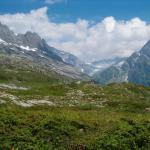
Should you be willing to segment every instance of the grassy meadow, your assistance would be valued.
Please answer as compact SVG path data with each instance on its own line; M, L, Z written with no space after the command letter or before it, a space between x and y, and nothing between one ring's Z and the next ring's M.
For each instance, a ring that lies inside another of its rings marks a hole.
M12 149L17 150L93 150L146 150L150 149L150 88L148 87L140 86L129 83L115 84L105 85L107 86L96 85L90 82L81 82L73 81L71 82L57 75L43 76L40 74L32 72L27 72L26 74L13 71L13 77L9 75L8 70L0 74L0 149L4 150L8 150ZM22 87L27 89L20 88Z

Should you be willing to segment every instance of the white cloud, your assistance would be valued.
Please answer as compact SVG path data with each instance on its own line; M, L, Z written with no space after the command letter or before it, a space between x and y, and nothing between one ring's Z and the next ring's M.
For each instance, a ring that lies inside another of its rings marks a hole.
M24 33L28 30L38 33L41 37L45 38L50 45L62 50L72 53L86 61L92 61L96 59L110 58L113 57L120 56L122 57L131 55L135 51L139 49L144 45L146 41L150 39L150 25L143 21L139 18L134 18L130 20L126 21L118 21L113 17L107 17L102 20L98 22L93 24L93 21L83 20L85 19L79 19L74 23L70 22L64 23L56 23L50 20L52 18L48 18L47 11L48 7L46 7L35 10L32 10L31 12L24 14L25 13L10 14L0 15L0 21L8 26L17 33Z
M52 5L56 3L66 2L66 0L45 0L45 3Z

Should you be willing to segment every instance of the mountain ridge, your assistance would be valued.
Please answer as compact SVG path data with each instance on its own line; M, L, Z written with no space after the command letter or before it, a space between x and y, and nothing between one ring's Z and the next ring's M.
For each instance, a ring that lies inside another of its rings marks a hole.
M4 54L10 57L18 57L25 58L30 60L34 63L37 63L38 66L40 66L40 68L45 68L49 70L54 71L60 74L61 75L68 76L69 78L78 79L90 78L82 72L74 66L73 66L68 63L64 62L62 58L54 52L55 50L56 49L52 47L47 44L45 40L41 38L38 34L34 33L33 33L29 31L24 34L19 34L15 35L13 31L9 30L9 29L7 26L0 24L0 53L4 55Z

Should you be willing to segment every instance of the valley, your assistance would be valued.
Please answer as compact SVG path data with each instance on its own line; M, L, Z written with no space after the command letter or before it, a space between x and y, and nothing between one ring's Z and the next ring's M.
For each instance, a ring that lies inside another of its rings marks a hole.
M149 71L149 42L141 52L141 56L133 54L130 58L125 58L99 61L92 64L88 64L81 61L74 55L56 49L48 45L45 40L39 37L36 33L28 32L24 34L15 35L7 26L0 24L0 150L76 150L146 150L150 149L150 102ZM136 72L139 76L133 80L124 80L128 72L131 79ZM91 76L90 74L96 69L100 68L101 64L104 68ZM136 66L137 71L132 68ZM143 77L141 77L141 69Z
M32 72L18 72L13 79L5 71L5 74L1 74L0 93L0 149L10 149L11 147L15 149L39 149L46 150L44 149L52 150L56 149L65 150L76 150L81 149L85 150L106 149L119 149L149 149L150 137L149 131L150 129L150 87L139 86L131 83L111 84L104 86L97 85L89 81L67 81L61 77L55 75L47 76L43 76L40 74ZM2 75L6 75L4 77L2 80ZM63 82L58 82L58 79Z

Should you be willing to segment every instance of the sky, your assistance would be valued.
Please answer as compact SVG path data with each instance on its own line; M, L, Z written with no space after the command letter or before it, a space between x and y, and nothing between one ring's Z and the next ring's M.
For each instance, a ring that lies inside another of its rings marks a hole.
M129 56L134 52L140 49L150 38L150 0L10 0L0 0L0 22L7 25L16 33L24 33L29 30L37 33L48 42L48 44L61 50L69 52L77 56L84 61L89 62L102 59L106 59L116 57L125 57Z

